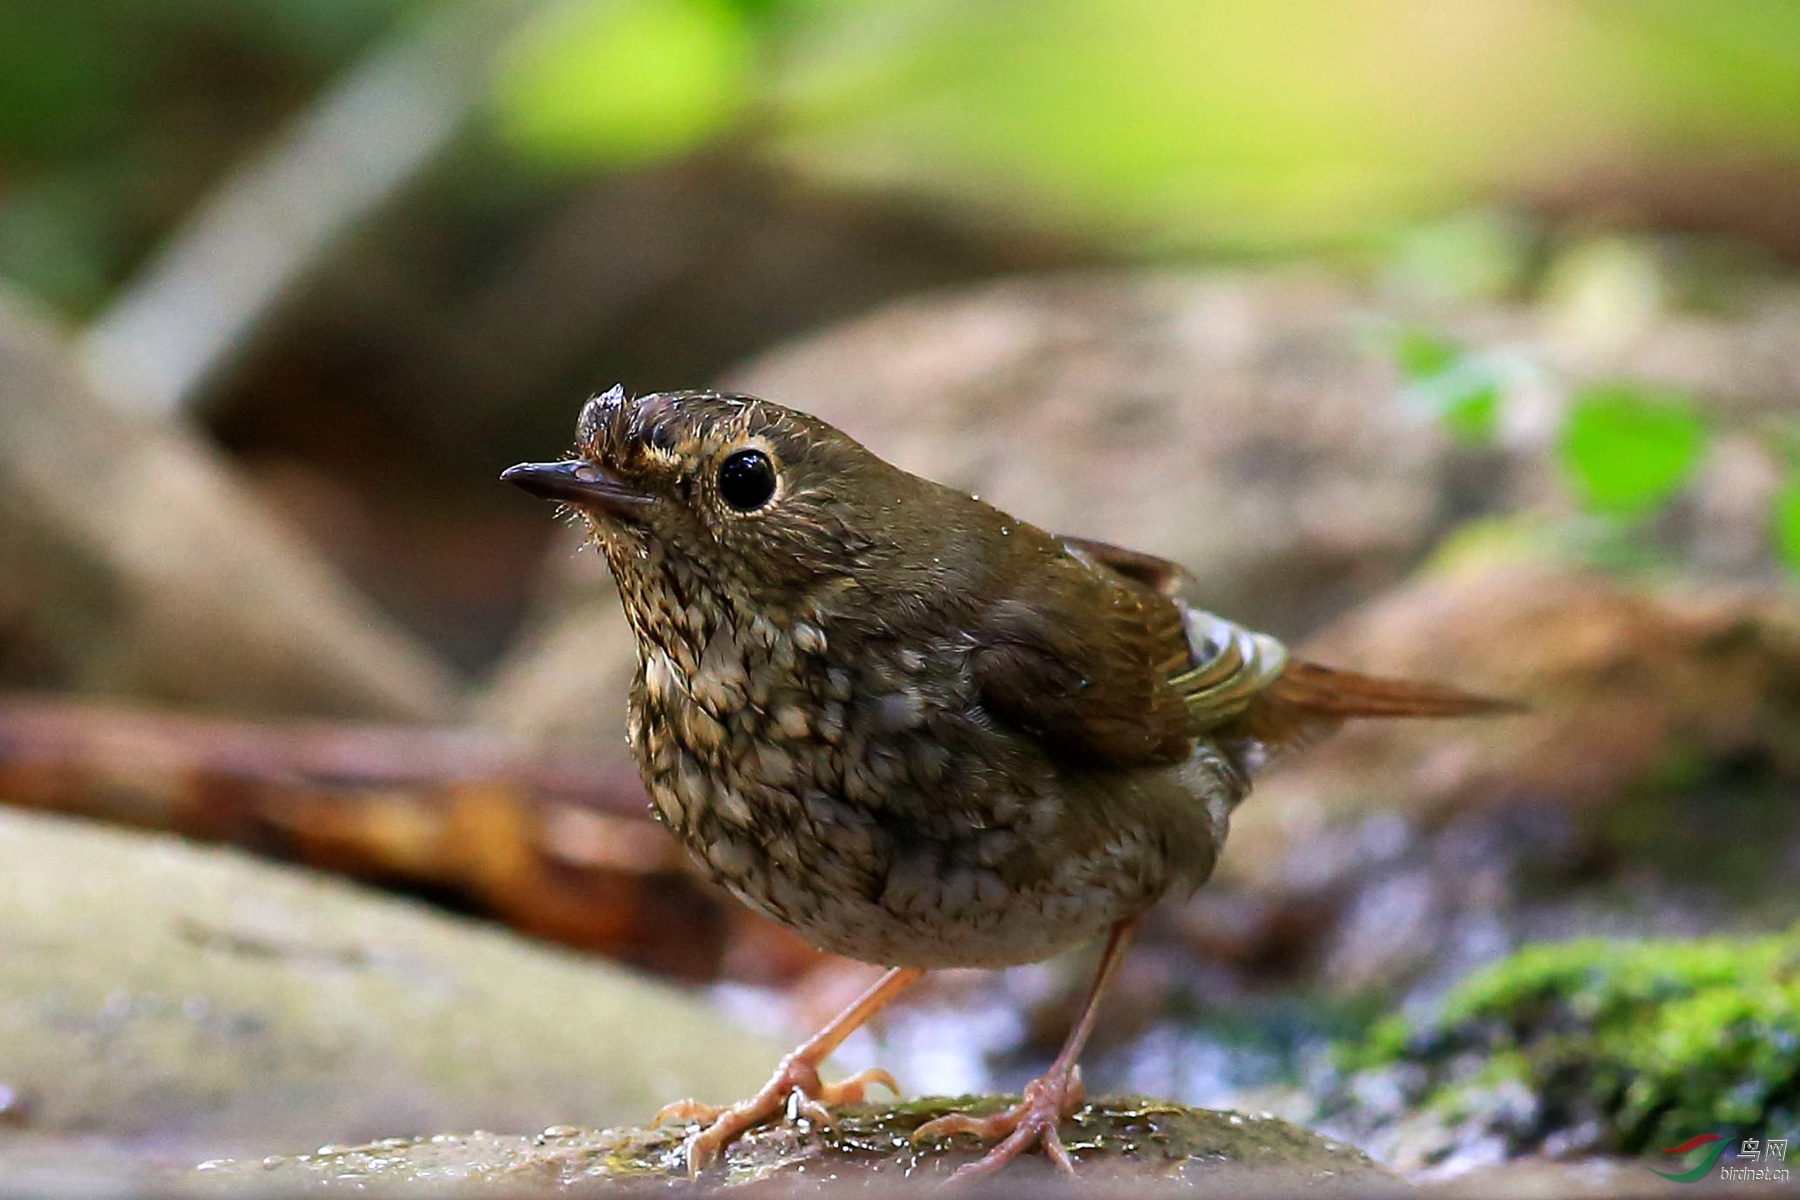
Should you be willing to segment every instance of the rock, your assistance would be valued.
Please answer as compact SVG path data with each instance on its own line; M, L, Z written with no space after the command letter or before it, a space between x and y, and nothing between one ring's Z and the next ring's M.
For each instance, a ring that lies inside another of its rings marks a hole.
M365 717L444 719L458 706L458 684L440 662L351 588L319 555L274 522L213 449L179 424L120 412L95 394L75 367L62 335L0 295L0 536L0 680L91 693L127 694L197 705Z
M0 809L0 1085L13 1119L0 1114L0 1162L59 1139L93 1144L65 1156L70 1169L108 1147L165 1162L293 1150L302 1146L457 1128L536 1129L558 1121L612 1122L642 1118L679 1096L736 1097L758 1087L780 1050L736 1029L693 999L626 973L336 881L181 842Z
M620 765L631 763L625 732L626 699L637 665L635 642L625 620L612 579L598 553L587 553L571 532L554 543L565 561L561 568L553 566L545 604L522 633L487 685L472 700L473 722L522 741L551 747L578 746L609 756Z
M515 1194L521 1190L556 1188L605 1193L610 1186L686 1180L683 1128L590 1130L556 1126L530 1138L478 1134L391 1140L256 1163L212 1162L200 1168L208 1191L294 1192L315 1188L439 1189L453 1182L462 1193ZM1088 1105L1064 1125L1064 1138L1087 1186L1165 1183L1196 1195L1287 1195L1301 1188L1329 1186L1333 1194L1384 1191L1396 1181L1359 1152L1274 1118L1134 1100ZM928 1099L884 1109L862 1106L841 1110L835 1127L822 1131L805 1122L772 1124L744 1136L703 1180L712 1184L773 1186L782 1194L831 1192L852 1185L940 1179L981 1152L971 1141L911 1146L908 1134L925 1121L951 1111L986 1113L1003 1106L1005 1098ZM1054 1177L1048 1160L1033 1154L1014 1162L993 1184L1042 1187Z
M1644 1154L1722 1130L1781 1139L1800 1124L1800 926L1774 937L1620 942L1590 939L1528 948L1462 982L1424 1019L1391 1018L1345 1056L1351 1069L1325 1106L1338 1123L1383 1149L1385 1158L1408 1170L1450 1166L1476 1146L1505 1159L1538 1154ZM1694 1166L1693 1158L1672 1157L1657 1165L1674 1172Z

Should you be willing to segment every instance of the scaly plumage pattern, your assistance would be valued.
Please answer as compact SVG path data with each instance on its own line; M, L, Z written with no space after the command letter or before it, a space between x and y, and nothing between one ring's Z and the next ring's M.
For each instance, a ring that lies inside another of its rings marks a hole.
M1458 692L1326 671L1291 659L1279 642L1198 608L1188 574L1161 559L1087 540L1056 537L962 493L903 473L818 419L751 397L686 391L628 399L616 388L583 408L574 460L517 467L507 476L580 512L611 567L641 655L630 699L630 740L660 818L714 878L750 904L831 952L899 968L1005 965L1038 960L1114 928L1119 953L1130 922L1164 895L1198 888L1212 871L1231 814L1264 756L1354 715L1460 715L1492 706Z

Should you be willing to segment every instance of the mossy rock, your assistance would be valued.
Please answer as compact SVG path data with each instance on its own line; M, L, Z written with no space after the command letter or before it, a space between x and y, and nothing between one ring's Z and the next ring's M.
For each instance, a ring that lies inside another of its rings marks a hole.
M1344 1059L1351 1073L1333 1099L1334 1117L1363 1132L1422 1115L1459 1138L1497 1141L1507 1156L1550 1150L1633 1154L1678 1143L1700 1132L1785 1133L1800 1124L1800 925L1782 935L1633 942L1587 940L1528 948L1463 982L1426 1021L1391 1019Z
M0 1178L23 1157L49 1165L59 1144L69 1170L117 1151L184 1164L219 1155L257 1155L335 1140L468 1127L531 1128L570 1117L600 1123L634 1119L676 1095L742 1095L758 1086L783 1048L735 1028L702 1001L613 966L529 943L508 932L229 850L0 809L0 1139Z
M252 1163L204 1163L196 1177L208 1191L286 1193L313 1188L396 1189L417 1188L516 1192L524 1187L608 1191L623 1186L687 1181L683 1139L693 1126L591 1130L557 1126L531 1137L484 1133L386 1141ZM1065 1142L1086 1182L1154 1178L1187 1185L1205 1195L1284 1194L1323 1184L1335 1190L1386 1189L1396 1180L1358 1151L1274 1118L1137 1100L1089 1104L1062 1126ZM927 1099L888 1107L852 1106L838 1110L836 1124L825 1130L804 1121L772 1123L746 1134L700 1182L712 1186L766 1184L808 1191L851 1184L939 1178L978 1156L982 1148L967 1137L913 1145L909 1136L923 1122L950 1112L991 1113L1010 1101L1006 1097ZM1002 1179L1044 1182L1054 1169L1042 1155L1032 1153L1009 1165Z

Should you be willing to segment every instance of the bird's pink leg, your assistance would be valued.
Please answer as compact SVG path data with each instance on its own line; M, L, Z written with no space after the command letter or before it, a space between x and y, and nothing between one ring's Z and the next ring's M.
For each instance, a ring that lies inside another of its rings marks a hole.
M809 1040L784 1057L769 1081L751 1098L729 1106L707 1105L691 1099L674 1102L661 1109L652 1121L653 1126L669 1119L698 1120L706 1125L688 1137L686 1147L690 1175L695 1175L716 1160L727 1146L747 1130L783 1113L791 1103L799 1114L818 1124L830 1124L829 1105L861 1102L868 1084L880 1083L898 1096L899 1088L889 1073L879 1068L868 1069L839 1084L823 1084L818 1068L849 1036L925 972L916 968L893 968Z
M1001 1139L982 1158L959 1169L952 1177L953 1182L990 1174L1036 1144L1042 1144L1044 1151L1063 1171L1073 1175L1074 1166L1058 1134L1058 1125L1081 1105L1084 1096L1077 1058L1091 1033L1101 997L1117 970L1136 928L1136 919L1117 922L1112 928L1080 1018L1049 1070L1026 1086L1020 1104L983 1119L955 1113L924 1123L912 1134L913 1141L970 1133L984 1140Z

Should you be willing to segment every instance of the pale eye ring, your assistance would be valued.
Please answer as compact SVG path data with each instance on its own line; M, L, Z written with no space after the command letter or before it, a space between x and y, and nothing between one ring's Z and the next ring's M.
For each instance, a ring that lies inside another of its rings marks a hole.
M741 513L753 512L767 504L774 496L777 485L776 467L769 456L760 449L740 449L727 456L718 466L716 482L719 496L731 509Z

